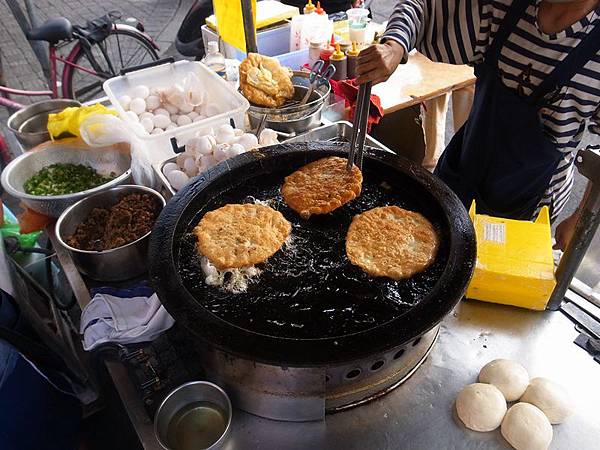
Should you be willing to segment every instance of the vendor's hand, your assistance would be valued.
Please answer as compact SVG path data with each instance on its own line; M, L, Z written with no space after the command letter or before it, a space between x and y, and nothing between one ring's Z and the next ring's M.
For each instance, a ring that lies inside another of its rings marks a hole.
M363 5L364 1L362 0L356 0L352 1L352 7L355 8L359 8Z
M373 45L361 51L358 57L357 64L357 72L358 76L356 82L360 84L371 81L376 84L387 80L395 70L402 60L405 52L404 47L397 42L392 40L387 40L386 43Z
M574 233L575 227L579 217L579 213L575 212L570 216L562 221L556 228L555 237L556 242L553 248L555 249L559 249L564 251L571 239Z

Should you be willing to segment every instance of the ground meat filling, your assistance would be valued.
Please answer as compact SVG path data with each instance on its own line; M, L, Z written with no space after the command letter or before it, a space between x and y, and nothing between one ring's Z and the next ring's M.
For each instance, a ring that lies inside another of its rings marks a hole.
M118 203L109 208L94 208L83 223L79 224L74 234L66 239L69 246L82 250L97 251L112 249L125 245L134 241L151 231L159 211L153 198L147 194L129 194L121 199Z

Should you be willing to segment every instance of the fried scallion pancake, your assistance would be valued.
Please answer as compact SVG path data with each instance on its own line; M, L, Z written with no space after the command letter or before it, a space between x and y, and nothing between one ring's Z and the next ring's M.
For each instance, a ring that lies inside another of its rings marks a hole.
M363 179L361 171L354 165L349 172L346 167L347 159L339 157L328 157L307 164L285 178L282 190L283 197L287 205L299 214L302 218L307 219L314 214L326 214L338 208L356 198L361 192Z
M283 104L294 96L294 87L291 80L292 73L288 68L282 67L277 59L270 57L254 53L249 53L247 58L240 65L240 88L244 96L252 103L259 106L274 108L283 106Z
M194 230L197 240L197 248L218 270L247 267L264 262L281 248L291 232L291 224L285 219L281 213L267 206L256 204L229 204L205 214Z
M408 278L424 270L432 264L435 259L439 245L439 236L431 223L421 214L403 209L396 206L384 206L375 208L354 216L348 231L346 241L346 253L351 263L358 266L368 274L378 277L387 277L397 280Z

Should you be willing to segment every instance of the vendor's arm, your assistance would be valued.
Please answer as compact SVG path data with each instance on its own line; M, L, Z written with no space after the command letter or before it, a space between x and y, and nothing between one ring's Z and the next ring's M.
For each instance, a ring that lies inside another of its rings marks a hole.
M372 46L362 51L359 56L357 70L359 75L358 82L372 81L376 83L386 81L400 63L406 62L409 52L415 48L434 61L456 64L474 63L480 60L487 47L492 28L496 29L497 25L492 23L496 15L505 13L494 8L495 2L486 1L481 4L476 0L402 0L396 5L380 44Z

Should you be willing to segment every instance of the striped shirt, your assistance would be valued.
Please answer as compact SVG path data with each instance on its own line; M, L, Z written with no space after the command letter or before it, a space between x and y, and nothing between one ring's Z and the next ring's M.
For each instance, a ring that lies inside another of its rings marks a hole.
M434 61L456 64L477 64L481 62L513 0L401 0L394 10L383 38L397 41L408 51L416 48ZM539 111L545 132L563 155L536 212L544 205L550 206L551 215L554 220L568 200L573 183L575 153L586 127L593 133L600 134L600 51L558 92L551 93L548 106ZM516 91L520 81L526 95L530 94L533 88L541 83L543 78L595 27L600 25L600 6L565 30L555 34L542 33L537 24L537 14L540 0L530 5L501 49L498 64L504 84Z

